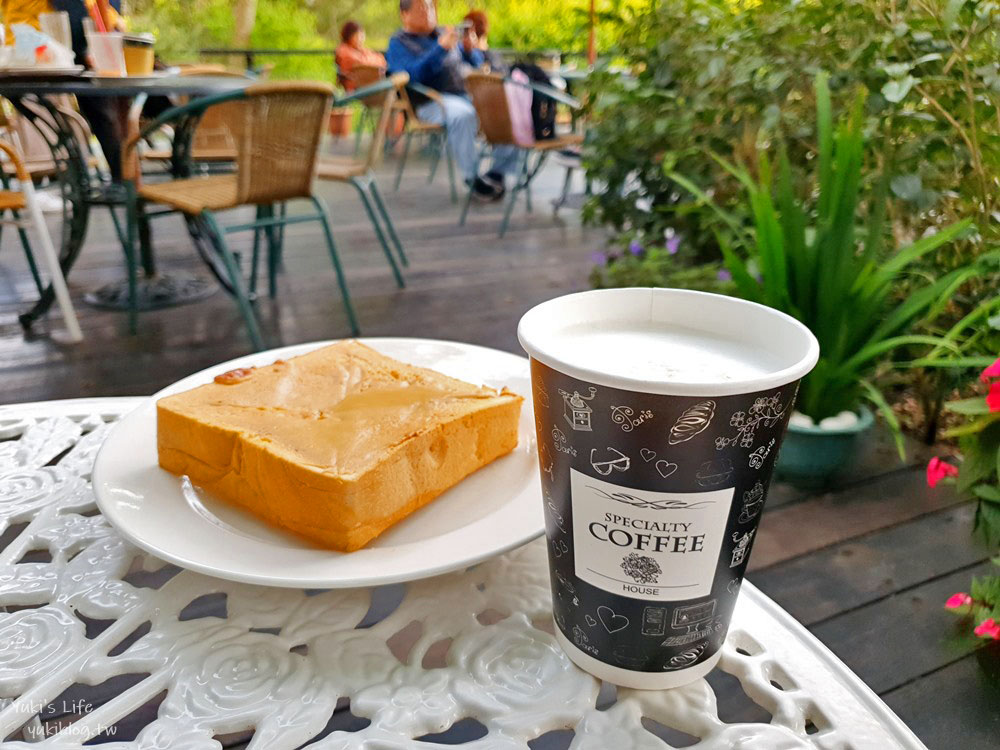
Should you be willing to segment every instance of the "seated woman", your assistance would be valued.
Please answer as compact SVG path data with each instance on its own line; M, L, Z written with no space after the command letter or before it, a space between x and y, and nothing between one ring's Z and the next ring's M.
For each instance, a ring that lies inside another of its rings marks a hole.
M341 43L337 48L335 54L335 60L338 70L338 79L347 91L352 91L357 87L351 76L352 71L359 66L372 66L386 68L386 58L381 54L365 47L365 31L356 21L346 21L341 30Z

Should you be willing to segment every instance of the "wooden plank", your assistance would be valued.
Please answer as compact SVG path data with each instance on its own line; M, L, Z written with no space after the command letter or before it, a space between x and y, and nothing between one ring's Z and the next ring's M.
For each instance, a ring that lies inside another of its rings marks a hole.
M749 565L749 571L756 571L789 559L868 533L916 518L922 515L963 503L964 499L951 487L943 486L930 490L923 478L923 469L914 468L896 471L859 486L821 494L796 504L765 510L757 535Z
M986 563L957 571L828 619L809 629L839 656L838 657L877 693L884 693L946 665L971 652L980 642L966 636L967 626L961 627L958 618L945 610L943 604L952 593L967 590L972 576L982 574L995 566Z
M991 551L985 544L971 536L974 508L970 503L929 514L914 520L769 567L753 574L751 580L798 620L807 626L849 609L855 608L900 590L985 560Z
M996 750L1000 741L1000 644L984 648L934 673L891 691L882 696L891 709L912 729L931 750Z

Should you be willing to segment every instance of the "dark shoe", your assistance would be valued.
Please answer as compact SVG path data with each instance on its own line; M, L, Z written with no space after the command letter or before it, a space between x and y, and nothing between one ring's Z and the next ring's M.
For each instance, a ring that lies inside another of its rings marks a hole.
M503 175L497 172L490 171L483 176L482 181L494 189L494 196L492 200L497 201L502 200L506 193L506 190Z
M471 187L473 199L479 202L490 202L498 199L498 193L495 187L487 182L482 178L476 177Z

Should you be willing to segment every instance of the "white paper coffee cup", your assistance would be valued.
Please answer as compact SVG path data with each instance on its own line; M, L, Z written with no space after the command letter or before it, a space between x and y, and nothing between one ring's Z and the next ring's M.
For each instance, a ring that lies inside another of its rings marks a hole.
M708 673L718 661L761 514L774 465L800 379L814 367L820 351L816 339L804 325L775 309L729 297L685 290L632 288L585 292L552 299L526 312L517 333L530 358L557 638L575 664L598 677L627 687L659 689L684 685Z

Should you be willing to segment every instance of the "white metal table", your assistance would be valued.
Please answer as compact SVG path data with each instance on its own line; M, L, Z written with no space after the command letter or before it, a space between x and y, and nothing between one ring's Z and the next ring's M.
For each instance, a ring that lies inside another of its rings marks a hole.
M0 722L0 746L76 748L97 737L113 748L218 748L221 744L249 742L249 748L348 750L461 747L478 750L570 748L574 750L639 750L696 745L699 749L784 750L884 750L924 746L856 676L790 616L750 584L745 582L719 668L737 679L748 697L773 716L770 723L723 723L715 694L706 680L672 691L614 690L572 666L551 636L551 600L544 545L538 541L471 569L402 586L317 592L259 587L215 579L169 566L124 542L97 512L89 480L94 457L112 423L140 400L123 398L36 403L0 408ZM71 700L86 686L123 685L96 703ZM130 718L145 717L135 739L115 736Z

